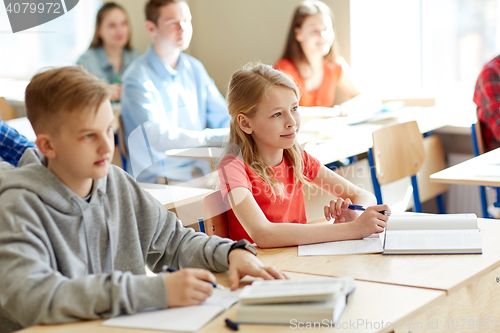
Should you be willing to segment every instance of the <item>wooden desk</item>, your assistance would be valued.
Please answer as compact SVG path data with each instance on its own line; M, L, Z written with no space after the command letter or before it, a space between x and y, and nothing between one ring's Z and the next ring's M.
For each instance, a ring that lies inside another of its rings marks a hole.
M283 270L329 276L351 276L358 280L368 281L436 290L446 291L447 297L427 308L417 317L419 321L424 320L438 320L442 323L450 319L496 319L500 310L500 242L496 239L500 233L500 222L493 220L479 219L478 223L481 230L481 237L483 249L482 255L356 255L300 257L297 254L297 247L291 247L279 249L260 249L258 257L267 265L272 265Z
M211 159L220 159L223 153L223 148L217 147L196 147L198 148L177 149L173 149L166 151L166 155L170 157L178 157L198 159L208 160Z
M267 265L271 265L283 270L329 276L350 276L356 279L360 280L442 290L451 293L492 272L497 271L493 280L500 275L500 243L497 238L500 233L500 223L494 220L484 219L478 219L483 249L483 255L384 255L380 254L360 255L304 256L299 257L297 246L284 248L264 249L259 249L258 257Z
M190 187L144 183L138 183L142 188L149 193L163 205L167 209L171 209L192 203L199 201L205 196L213 192L211 189L206 189Z
M500 148L494 150L461 163L431 175L430 178L432 182L451 184L478 185L483 186L500 186ZM496 172L498 172L498 176L492 175ZM489 176L490 171L494 173Z
M349 297L348 306L340 321L344 328L327 330L322 327L321 331L346 332L389 332L393 330L385 328L389 322L393 325L409 323L413 323L411 319L417 316L426 309L446 298L443 291L430 290L360 281L356 281L356 289ZM23 333L64 333L68 332L77 333L93 332L98 333L119 333L124 332L151 333L151 330L128 329L122 328L101 326L102 320L94 320L61 325L35 326L19 331ZM232 332L225 325L224 321L227 317L235 322L238 303L230 309L216 318L198 332L207 333ZM239 332L293 332L301 329L297 327L293 328L283 325L240 325ZM287 273L290 278L294 279L311 278L311 279L320 277L308 274ZM227 274L216 274L218 282L224 285L228 286ZM373 323L371 329L367 322Z

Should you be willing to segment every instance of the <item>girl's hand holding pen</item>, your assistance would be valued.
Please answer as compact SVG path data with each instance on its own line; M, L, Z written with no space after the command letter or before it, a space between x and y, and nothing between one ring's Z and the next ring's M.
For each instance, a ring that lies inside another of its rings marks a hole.
M380 205L367 207L361 215L357 219L352 222L352 226L357 230L359 238L363 238L368 236L374 233L378 233L382 232L387 225L387 221L389 220L390 212L389 206L384 204L385 205Z
M348 207L352 205L352 201L348 198L344 201L341 197L336 200L331 200L329 204L324 207L324 214L327 221L329 221L333 218L335 223L341 223L354 221L359 215L358 213Z

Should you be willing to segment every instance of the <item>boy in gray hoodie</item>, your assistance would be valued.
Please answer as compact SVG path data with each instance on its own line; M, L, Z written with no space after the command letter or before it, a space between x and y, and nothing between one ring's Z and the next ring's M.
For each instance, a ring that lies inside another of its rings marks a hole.
M266 279L285 278L282 273L261 263L254 255L230 240L195 232L182 226L173 213L165 210L163 206L138 186L134 179L122 170L109 164L114 148L112 125L114 118L105 83L77 67L65 67L47 71L36 75L26 89L26 104L28 117L36 133L39 150L29 149L21 159L18 168L0 173L0 332L8 332L31 325L69 322L84 319L94 319L134 313L141 309L153 307L161 308L201 304L212 292L212 286L206 281L215 282L215 276L207 270L220 272L228 270L231 288L236 290L240 278L246 275L258 276ZM176 272L149 277L145 275L145 265L158 274L164 265L182 269Z

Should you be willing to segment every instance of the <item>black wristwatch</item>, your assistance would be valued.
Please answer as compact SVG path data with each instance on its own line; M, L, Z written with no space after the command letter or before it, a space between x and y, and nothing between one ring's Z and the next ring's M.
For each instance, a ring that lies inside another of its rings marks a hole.
M242 239L232 244L228 253L229 254L232 250L237 249L243 249L250 252L251 253L256 256L257 256L257 250L249 241L245 239Z

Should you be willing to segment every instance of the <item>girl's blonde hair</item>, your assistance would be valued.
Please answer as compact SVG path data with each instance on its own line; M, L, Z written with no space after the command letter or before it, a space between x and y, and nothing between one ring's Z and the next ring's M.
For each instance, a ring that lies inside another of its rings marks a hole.
M298 101L300 97L299 91L293 80L282 72L274 69L270 66L260 63L255 65L249 64L242 69L235 72L230 79L227 97L229 113L231 117L229 143L226 149L226 153L238 156L241 150L243 162L247 164L271 189L271 194L274 198L278 197L282 200L284 196L284 186L276 179L274 170L266 164L258 152L251 135L245 133L239 126L237 118L240 113L250 118L254 116L258 106L265 96L267 91L275 87L280 87L291 89L295 94ZM295 141L292 147L284 150L284 158L287 158L294 171L294 177L295 183L307 181L302 172L303 168L301 155L302 150L299 144Z

